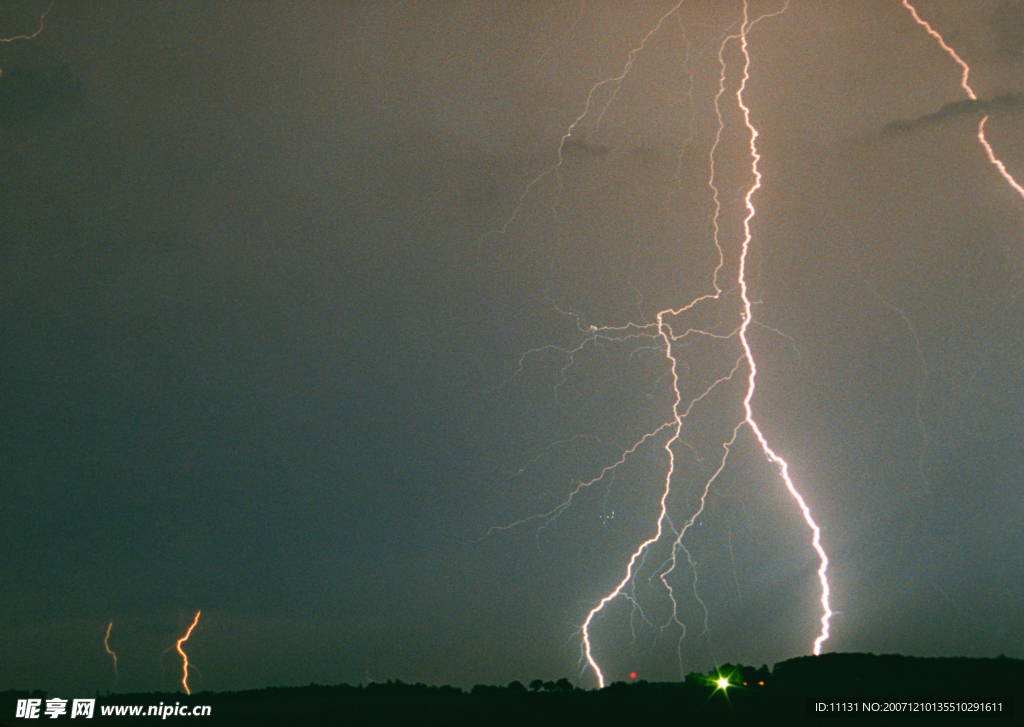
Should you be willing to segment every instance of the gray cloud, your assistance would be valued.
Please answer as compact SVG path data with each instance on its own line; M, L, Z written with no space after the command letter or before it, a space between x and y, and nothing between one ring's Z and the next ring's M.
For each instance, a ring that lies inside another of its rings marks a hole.
M944 105L937 111L919 117L915 119L893 121L886 124L883 131L887 133L897 133L910 131L925 126L962 116L1021 108L1024 104L1024 94L1005 94L989 99L967 99L948 103Z

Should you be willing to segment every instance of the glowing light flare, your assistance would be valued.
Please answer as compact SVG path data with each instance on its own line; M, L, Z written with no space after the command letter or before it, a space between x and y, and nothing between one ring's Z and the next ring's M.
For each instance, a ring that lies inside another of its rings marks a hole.
M715 684L718 689L724 691L731 685L727 677L720 677L715 680Z
M183 659L183 672L182 685L187 695L191 694L190 690L187 683L189 671L188 672L189 663L187 655L182 648L182 644L188 640L200 617L201 611L197 611L193 621L189 627L185 635L176 642L176 649Z
M944 40L941 34L919 15L915 7L906 0L901 0L902 4L912 16L915 22L927 32L962 70L960 85L971 100L977 100L978 96L969 83L970 67ZM992 147L985 136L985 125L989 117L986 113L978 124L977 139L982 146L989 161L997 170L1002 177L1016 192L1024 200L1024 188L1009 172L1002 161L996 156Z
M111 656L114 675L115 677L115 686L118 681L118 661L116 653L110 649L109 643L109 639L112 627L112 620L108 625L104 639L103 644L106 652Z
M41 34L44 29L45 19L47 15L51 10L54 4L55 0L50 0L50 3L40 16L38 28L34 32L27 34L22 34L4 38L0 38L0 43L11 43L20 40L31 40ZM0 67L0 78L3 74L3 70Z

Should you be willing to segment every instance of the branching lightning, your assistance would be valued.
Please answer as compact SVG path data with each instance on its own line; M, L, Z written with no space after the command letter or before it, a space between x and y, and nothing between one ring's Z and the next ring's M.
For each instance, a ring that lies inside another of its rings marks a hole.
M46 17L53 7L55 0L50 0L49 4L40 16L37 29L33 32L4 38L0 38L0 43L11 43L20 40L30 40L35 38L43 32ZM0 78L3 74L3 70L0 66Z
M672 8L662 15L655 25L641 41L639 45L628 53L626 62L618 75L599 81L591 87L581 112L568 126L559 141L556 153L556 162L538 175L526 185L517 204L503 225L497 230L491 230L502 234L507 232L511 224L515 221L533 188L553 173L558 180L560 194L563 188L563 180L561 176L561 170L564 163L564 153L566 145L579 125L591 114L592 107L599 103L596 98L597 93L606 87L611 87L611 92L597 113L596 124L600 125L606 111L614 101L623 82L629 74L635 62L636 57L641 53L648 42L661 28L668 18L672 17L683 4L683 0L679 0Z
M181 656L183 661L183 675L181 683L187 695L191 694L188 684L189 668L189 663L187 655L182 648L182 644L188 640L199 619L201 611L197 611L193 621L189 627L185 635L177 641L175 647L177 651Z
M912 16L915 22L927 32L962 70L960 85L970 100L975 100L979 98L969 82L970 67L929 23L922 18L913 5L907 0L901 0L902 4ZM990 162L1004 179L1023 200L1024 198L1024 188L1009 172L1002 161L995 155L994 151L985 134L985 126L989 118L988 114L984 114L977 127L977 138Z
M118 682L118 661L116 653L109 647L109 639L112 627L112 621L109 622L103 642L105 650L112 658L112 666L115 679L114 682L116 686Z
M714 104L718 125L708 156L710 171L708 182L713 199L712 237L718 260L711 276L709 291L680 307L659 311L652 322L631 322L617 326L584 326L577 314L576 320L583 339L573 348L547 346L523 353L513 377L523 371L526 357L545 351L558 351L567 358L557 390L586 346L612 343L639 344L664 352L673 394L672 417L636 440L592 479L577 483L557 507L491 530L489 534L539 520L543 528L570 507L578 494L614 473L646 443L659 443L668 461L660 489L658 513L648 536L633 551L618 583L589 610L581 627L581 662L593 672L600 688L606 683L595 652L593 627L608 605L621 596L637 610L635 578L656 543L671 547L669 556L652 577L660 581L671 602L671 615L665 626L676 623L686 635L670 576L677 568L680 550L693 574L693 596L705 612L703 637L710 641L707 608L697 592L697 566L683 542L688 530L702 517L710 490L729 462L729 455L745 428L753 435L767 460L774 464L788 493L796 503L811 534L810 543L819 560L817 575L820 586L820 626L811 648L817 656L828 638L832 611L827 573L829 560L822 542L822 532L789 472L789 464L770 445L754 415L753 403L758 370L749 336L754 304L748 282L748 259L753 239L752 225L756 214L755 197L762 185L758 133L744 95L750 76L751 57L748 42L749 31L760 21L783 14L788 8L788 0L776 11L751 19L747 0L743 2L742 17L721 40L717 53L720 73ZM695 449L683 438L684 424L691 413L720 387L735 386L743 380L742 415L731 428L731 434L722 445L716 467L700 488L699 505L678 529L672 522L669 503L677 473L677 446L687 447L701 461ZM742 238L730 254L721 240L723 208L715 164L726 123L722 108L727 86L727 49L738 46L741 59L741 78L734 98L749 140L748 151L750 182L743 197ZM558 176L561 191L562 148L591 111L597 91L610 85L614 90L598 112L598 123L625 80L638 54L665 23L682 5L681 1L660 17L654 27L630 53L620 74L592 85L581 114L573 120L561 138L556 162L526 186L511 216L497 232L504 233L519 214L533 187L550 174ZM737 357L731 369L691 398L683 394L681 348L699 338L737 347ZM731 304L736 323L720 321L711 327L686 323L687 318L714 304Z

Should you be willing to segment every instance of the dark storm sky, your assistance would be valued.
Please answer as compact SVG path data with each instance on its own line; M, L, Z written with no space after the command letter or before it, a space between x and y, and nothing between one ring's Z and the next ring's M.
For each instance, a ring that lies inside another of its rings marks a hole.
M741 18L740 2L686 2L646 44L599 124L593 113L575 131L559 172L523 190L548 167L593 84L616 74L671 3L55 2L38 37L0 46L0 688L46 688L68 698L115 686L101 639L110 620L123 690L173 689L178 662L162 654L203 609L190 649L204 689L395 679L464 685L567 676L592 687L593 673L580 670L578 629L590 608L621 579L630 551L651 532L666 456L648 445L543 531L538 521L485 537L488 529L547 511L670 416L672 398L663 348L589 344L572 363L555 349L579 344L578 324L625 325L708 292L714 262L708 156L714 137L719 43ZM1024 372L1024 204L991 168L974 137L978 108L943 106L963 99L957 67L894 0L841 3L792 0L790 9L751 31L749 101L763 158L748 276L758 324L750 332L759 368L755 414L773 445L785 458L824 531L836 612L827 650L1024 657ZM665 595L639 578L633 613L620 598L594 631L606 676L667 679L726 660L758 664L808 653L818 626L816 563L800 514L748 434L742 437L689 540L709 630L686 576L679 581L688 633L664 628ZM973 88L992 103L988 137L1013 174L1024 178L1023 114L1024 4L920 0L919 9L971 65ZM715 161L723 191L722 244L735 251L749 171L748 143L734 105L740 57L735 43L728 49L723 133ZM737 419L738 389L708 400L689 450L679 445L678 518L695 502L702 469ZM680 371L692 396L732 366L736 356L693 349ZM26 0L0 10L0 37L32 32L46 3ZM753 15L778 9L778 3L754 3Z

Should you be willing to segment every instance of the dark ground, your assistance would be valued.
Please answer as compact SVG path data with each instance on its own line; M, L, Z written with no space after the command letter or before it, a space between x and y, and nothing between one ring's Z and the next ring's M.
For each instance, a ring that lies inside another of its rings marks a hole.
M95 723L110 725L153 723L160 717L103 717L99 710L106 705L210 705L210 717L167 717L168 722L194 721L202 725L367 725L371 724L462 725L609 725L642 724L731 725L908 723L966 725L981 724L1020 724L1013 699L1024 692L1024 661L1016 659L921 658L862 654L830 654L819 657L802 657L779 663L772 669L725 665L718 672L736 684L723 693L711 681L720 674L689 675L684 683L617 683L597 692L574 689L566 680L505 687L477 686L468 692L450 687L432 687L391 682L364 686L308 686L219 693L106 695L97 699ZM45 693L7 692L0 694L2 725L28 724L30 720L15 718L18 699L43 699L39 719L45 720ZM814 704L830 712L814 712Z

